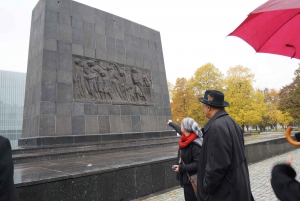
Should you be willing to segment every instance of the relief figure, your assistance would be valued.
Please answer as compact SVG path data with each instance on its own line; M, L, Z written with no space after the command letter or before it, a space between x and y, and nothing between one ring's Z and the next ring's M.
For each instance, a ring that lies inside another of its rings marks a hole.
M95 99L98 99L96 98L100 97L98 87L96 81L98 79L99 75L96 71L92 71L91 67L95 65L95 62L91 60L87 60L89 61L86 61L86 65L84 69L85 75L84 75L86 87L87 88L90 95Z
M112 91L115 95L116 99L122 99L120 100L124 99L124 98L121 92L119 84L120 84L120 75L117 65L114 63L110 63L108 67L109 75L110 73L111 83Z
M98 85L99 91L101 96L103 100L112 100L111 87L110 79L107 72L105 70L101 70L100 72L101 80L99 80Z
M75 85L75 90L79 99L84 98L86 98L85 94L85 90L84 75L83 68L84 66L82 60L76 58L74 62L75 66L73 77L73 81Z
M124 100L128 100L129 99L126 88L126 72L122 69L120 69L120 82L119 87L120 85L120 90L122 94Z
M143 82L142 75L138 69L136 68L132 68L131 71L132 78L135 88L135 93L137 102L144 101L146 102L146 98L145 97L142 89L143 87Z
M143 82L144 90L147 95L151 96L151 89L150 91L152 84L152 82L149 74L145 72L143 72L142 79L143 77Z

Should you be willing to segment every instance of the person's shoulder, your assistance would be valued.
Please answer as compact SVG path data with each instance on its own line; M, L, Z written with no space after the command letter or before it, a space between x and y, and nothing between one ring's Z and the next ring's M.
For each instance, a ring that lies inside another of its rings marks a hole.
M0 153L4 153L6 150L11 149L11 145L9 139L6 138L0 135Z
M227 115L225 116L223 116L218 118L213 122L213 126L216 128L223 128L224 126L224 129L227 124L226 121L227 123L228 117L231 118Z
M9 141L6 137L0 135L0 143L4 142Z
M193 142L190 143L190 147L194 149L201 149L201 146L197 143L193 141Z

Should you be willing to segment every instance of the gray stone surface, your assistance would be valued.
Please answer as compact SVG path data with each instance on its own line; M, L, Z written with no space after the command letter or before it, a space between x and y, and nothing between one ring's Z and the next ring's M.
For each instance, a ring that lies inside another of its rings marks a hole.
M117 177L117 173L115 172L110 172L106 173L97 175L97 190L98 200L101 201L113 201L118 200L118 196Z
M110 132L113 133L121 133L121 117L119 116L110 115L109 118L110 128Z
M45 21L45 25L43 26L45 26L44 31L44 37L50 39L57 39L57 32L58 26L57 28L57 23L52 21Z
M54 119L55 115L53 114L41 114L40 117L40 126L39 131L41 136L47 136L51 135L50 136L55 134L55 117Z
M45 50L43 52L43 67L46 67L52 69L57 69L57 52L53 51Z
M81 45L76 44L72 44L72 54L77 55L83 56L83 46Z
M63 23L59 23L58 26L58 40L62 42L68 43L72 43L72 30L71 25Z
M110 133L110 120L108 115L102 116L103 115L99 116L98 115L99 127L99 132L100 134L105 133Z
M72 125L72 133L73 135L77 135L81 134L81 135L85 133L85 126L84 115L72 115L71 119Z
M97 200L96 181L96 176L86 176L88 177L83 177L75 179L74 180L72 185L73 193L73 201L86 200Z
M135 132L140 132L141 130L141 120L140 116L131 116L132 126L132 131Z
M84 104L82 103L73 103L72 108L72 114L74 114L79 115L79 114L83 115L84 113Z
M43 101L41 102L40 103L40 113L43 114L55 114L56 110L56 106L55 102L47 101Z
M57 102L69 102L73 100L73 98L72 85L70 84L61 83L57 83Z
M49 39L45 38L44 40L44 44L42 45L44 45L44 49L52 51L57 51L57 40L55 39Z
M99 129L98 120L96 115L86 115L85 118L85 126L86 130L85 133L88 134L97 134L99 133Z
M59 40L58 45L58 50L56 50L60 53L62 53L71 54L72 52L72 50L71 43L67 43L61 42Z
M132 132L132 121L130 117L130 115L121 115L121 127L122 125L121 130L121 132Z
M64 71L58 70L57 73L57 82L59 83L72 84L73 82L72 72L68 71Z
M71 115L56 115L56 131L57 135L71 135L72 133L71 119Z
M68 103L57 103L56 106L56 114L67 115L73 114L72 113L72 104L67 102Z
M46 82L42 84L41 89L41 101L51 101L55 102L56 100L56 84L54 83L48 83Z

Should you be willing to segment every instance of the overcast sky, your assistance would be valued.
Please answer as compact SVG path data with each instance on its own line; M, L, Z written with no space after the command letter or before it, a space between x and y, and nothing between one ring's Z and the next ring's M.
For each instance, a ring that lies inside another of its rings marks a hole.
M294 76L294 72L298 67L299 60L277 55L255 53L252 47L242 40L236 37L225 37L230 33L245 19L250 12L260 5L267 1L265 0L187 0L183 1L175 0L98 0L79 0L79 2L116 15L138 23L159 31L161 35L167 79L174 84L178 77L190 78L196 69L209 62L212 63L226 75L227 70L231 67L239 65L250 68L255 75L255 80L254 87L263 89L264 87L279 89L283 86L291 83ZM26 72L27 68L27 63L31 17L31 13L38 0L2 0L0 3L0 61L1 59L0 69L22 72Z

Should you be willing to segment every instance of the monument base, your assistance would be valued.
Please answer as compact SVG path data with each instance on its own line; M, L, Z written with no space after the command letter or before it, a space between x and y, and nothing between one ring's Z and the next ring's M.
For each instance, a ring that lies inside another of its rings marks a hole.
M96 155L74 158L62 158L54 160L50 158L48 161L30 162L24 162L15 165L14 180L21 201L43 201L62 200L66 201L77 200L118 201L132 200L141 197L180 185L174 172L171 168L172 164L176 164L179 137L168 137L174 139L167 144L164 140L157 138L155 139L158 146L149 148L145 146L138 148L132 145L133 140L128 141L128 150L122 150L115 152L100 153ZM248 141L245 146L247 161L250 164L298 148L289 144L283 136L278 138L259 141ZM13 150L13 158L21 154ZM22 148L25 152L29 148ZM45 154L50 151L44 151Z
M58 136L54 136L38 137L24 138L20 138L18 141L18 146L42 146L47 145L45 146L52 145L66 145L88 143L98 143L111 141L115 141L135 139L145 139L156 138L176 136L176 133L173 131L154 131L152 132L144 132L122 133L116 133L102 134L84 135L80 135Z

